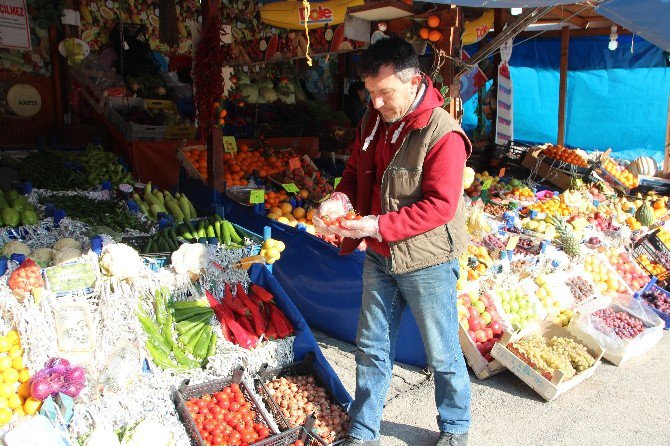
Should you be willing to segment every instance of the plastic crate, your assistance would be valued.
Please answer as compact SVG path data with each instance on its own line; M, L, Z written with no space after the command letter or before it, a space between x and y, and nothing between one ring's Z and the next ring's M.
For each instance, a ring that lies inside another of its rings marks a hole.
M259 371L255 383L256 390L261 397L267 409L272 415L281 431L286 431L292 429L288 421L284 417L278 405L269 393L266 383L276 378L291 376L309 375L313 376L316 384L326 390L326 393L332 404L339 404L326 384L325 381L314 367L314 355L308 354L302 361L296 362L286 366L270 369L265 364Z
M649 304L642 296L645 292L650 291L659 291L665 295L666 297L670 297L670 292L662 288L655 284L656 280L652 279L640 292L634 294L634 297L647 305L664 321L665 325L665 330L670 330L670 314L669 314L657 309Z
M165 132L163 138L165 140L179 140L184 139L191 140L195 138L197 131L195 126L188 124L178 125L166 126ZM179 114L176 104L170 100L145 100L145 105L148 110L154 109L171 111L176 114Z
M284 432L278 435L253 444L253 446L289 446L298 440L302 440L305 446L325 446L326 444L318 437L312 434L308 430L303 427L300 427Z
M145 101L140 98L130 98L124 97L120 98L114 97L110 97L107 109L105 116L122 132L127 139L134 141L162 141L166 130L166 126L158 126L142 125L127 121L120 115L118 111L123 109L136 107L146 109Z
M231 378L214 380L199 384L191 385L184 384L178 389L173 392L173 400L178 414L181 420L184 425L193 445L200 446L205 446L204 441L198 430L194 420L189 413L185 405L186 402L192 398L198 398L207 394L212 394L222 390L225 387L233 383L239 384L241 390L245 400L251 402L252 408L256 414L254 422L266 425L272 434L278 433L272 426L270 422L260 409L260 404L250 390L242 380L243 370L236 370ZM273 445L276 443L266 443ZM266 444L264 443L255 443L258 444Z

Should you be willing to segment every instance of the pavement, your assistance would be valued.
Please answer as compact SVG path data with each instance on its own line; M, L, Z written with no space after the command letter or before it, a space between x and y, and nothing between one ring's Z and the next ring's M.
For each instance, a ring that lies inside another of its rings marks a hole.
M666 331L663 338L652 351L617 367L603 360L593 376L551 402L546 402L521 380L508 371L481 381L470 372L472 388L472 421L468 446L536 446L661 445L670 443L670 424L667 419L670 402L670 390L667 378L670 374L670 334ZM434 444L438 436L434 400L434 381L418 368L396 363L384 411L381 433L382 446L396 446L400 445L427 446ZM355 389L355 373L354 346L318 332L314 332L320 347L348 391L353 397Z

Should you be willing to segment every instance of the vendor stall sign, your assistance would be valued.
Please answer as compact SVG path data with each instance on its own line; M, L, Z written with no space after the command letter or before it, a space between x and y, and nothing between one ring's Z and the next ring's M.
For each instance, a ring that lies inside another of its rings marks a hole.
M250 191L250 201L249 199L250 204L257 204L264 203L265 201L265 190L263 189L255 189Z
M331 0L312 4L308 17L301 1L292 1L281 1L266 4L259 8L262 22L279 28L294 29L304 29L306 21L309 28L321 27L325 25L334 25L343 23L347 8L362 5L365 0Z
M238 151L235 137L231 136L223 136L223 140L224 152L233 154L237 152Z
M497 115L496 122L495 145L505 145L514 139L513 112L513 85L509 68L509 61L512 51L512 41L511 39L501 47L501 63L498 69Z
M30 32L25 0L0 0L0 47L25 50L31 50L31 45Z
M42 103L41 95L34 87L28 84L16 84L11 87L7 93L7 104L10 110L18 116L23 117L30 117L34 116L40 112Z

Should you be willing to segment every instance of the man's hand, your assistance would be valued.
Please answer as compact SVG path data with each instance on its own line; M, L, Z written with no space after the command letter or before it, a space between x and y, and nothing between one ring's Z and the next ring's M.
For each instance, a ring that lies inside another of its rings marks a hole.
M370 237L374 238L381 242L382 238L379 232L379 217L370 215L356 220L344 220L340 223L340 227L333 227L331 230L336 234L342 236L356 239Z
M345 215L345 214L353 209L349 199L344 193L338 192L333 192L329 199L325 201L320 205L316 216L320 218L326 216L332 220L334 220Z

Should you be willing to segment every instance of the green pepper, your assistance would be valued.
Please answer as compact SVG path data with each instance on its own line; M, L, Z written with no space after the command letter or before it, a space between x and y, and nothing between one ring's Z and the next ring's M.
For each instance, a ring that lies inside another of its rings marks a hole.
M20 215L19 211L13 208L6 208L2 210L1 214L5 225L9 226L14 227L18 226L20 222Z
M194 357L199 360L203 360L206 356L208 349L212 332L211 325L207 324L205 327L203 332L194 348L193 353Z

